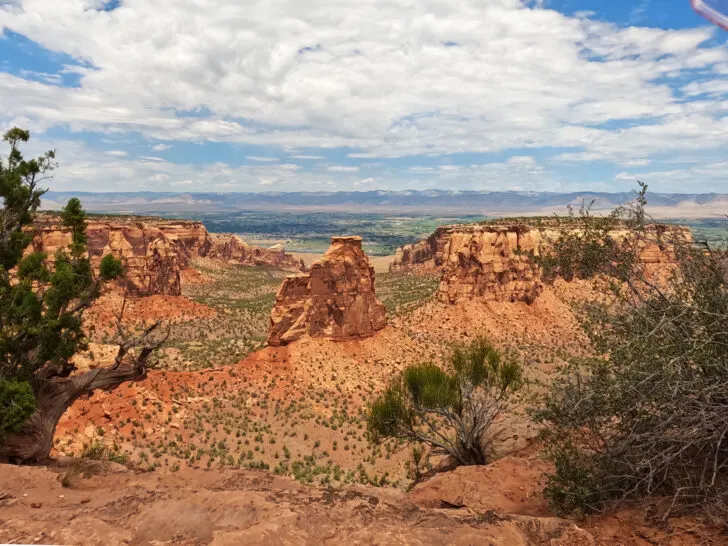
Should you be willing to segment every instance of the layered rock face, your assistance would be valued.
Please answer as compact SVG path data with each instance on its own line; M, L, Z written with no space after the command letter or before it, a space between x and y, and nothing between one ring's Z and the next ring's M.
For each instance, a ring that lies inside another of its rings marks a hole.
M453 303L463 300L478 299L488 301L520 301L533 302L543 290L539 268L523 253L532 252L538 253L539 238L537 232L521 229L517 226L497 226L489 225L455 229L451 231L441 251L436 250L434 262L441 262L442 271L438 297L442 301Z
M264 248L248 244L235 234L209 234L208 239L211 247L204 253L200 252L200 256L221 260L231 263L255 266L268 266L286 269L304 271L305 267L302 260L297 260L282 248Z
M124 269L124 276L117 281L117 286L127 294L137 296L156 294L177 295L181 294L180 277L180 269L187 264L186 256L180 253L180 246L164 233L159 227L140 222L115 223L100 221L89 221L87 228L89 257L96 272L103 256L111 254L122 262ZM32 250L45 252L52 264L57 250L66 248L71 242L71 235L69 231L52 224L38 229L31 245Z
M127 294L133 296L143 296L156 294L181 295L180 271L188 267L191 260L197 257L205 257L243 265L266 265L284 269L301 270L303 264L281 250L266 249L249 245L234 235L210 234L201 222L189 221L141 221L123 218L115 218L108 220L90 220L87 227L89 258L96 271L103 256L110 254L121 260L124 267L124 275L116 285ZM36 227L34 240L27 251L42 251L48 254L49 262L53 262L56 251L67 247L71 241L71 235L69 231L58 226L56 218L50 217Z
M428 239L399 248L389 271L405 271L439 273L441 280L438 297L442 302L455 303L462 300L477 299L488 301L522 301L531 302L543 291L539 268L532 263L525 254L532 252L537 255L552 240L558 236L557 230L538 228L521 223L505 224L492 224L440 226ZM674 260L674 249L656 242L643 242L640 251L642 261L647 264L671 264ZM655 234L648 239L689 241L691 237L689 229L667 225L656 225L651 228ZM618 230L613 235L617 240L630 238L630 231Z
M409 271L424 272L439 272L444 262L444 257L445 247L448 243L451 235L459 228L466 228L469 226L440 226L427 238L418 242L398 248L394 259L389 268L391 272Z
M276 297L276 303L271 314L268 344L276 346L285 345L306 335L337 340L356 339L369 336L386 326L386 312L382 303L377 300L374 287L374 271L362 249L362 237L333 237L331 246L323 257L312 265L308 273L289 276L284 281Z

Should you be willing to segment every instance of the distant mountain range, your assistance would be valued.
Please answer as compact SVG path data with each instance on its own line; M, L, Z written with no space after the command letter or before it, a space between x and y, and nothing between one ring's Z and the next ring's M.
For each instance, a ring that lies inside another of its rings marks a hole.
M632 200L635 193L578 192L568 193L504 191L496 192L425 190L419 191L319 192L213 193L131 192L48 192L43 199L43 209L58 209L71 197L79 197L90 212L168 215L178 213L199 213L272 210L360 212L365 213L478 214L488 216L502 216L565 213L568 205L579 207L583 203L593 203L593 210L608 210ZM659 218L701 218L716 217L728 214L728 193L682 194L648 193L650 212Z

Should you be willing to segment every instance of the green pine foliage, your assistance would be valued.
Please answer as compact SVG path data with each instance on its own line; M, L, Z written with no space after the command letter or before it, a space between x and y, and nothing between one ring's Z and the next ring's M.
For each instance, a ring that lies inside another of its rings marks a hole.
M99 294L100 281L117 277L121 272L121 263L110 255L103 258L100 279L95 278L87 253L86 215L78 199L71 199L61 212L60 225L71 232L71 245L56 252L52 268L46 254L39 252L26 252L33 238L33 220L44 191L39 185L49 177L56 166L54 151L49 151L35 159L25 160L19 147L30 139L29 131L13 128L5 133L3 139L10 147L9 154L0 161L0 195L3 207L0 211L0 438L6 432L17 432L22 424L35 410L33 390L38 387L37 374L42 373L44 377L67 376L73 368L69 361L73 355L86 347L86 339L81 327L81 313Z

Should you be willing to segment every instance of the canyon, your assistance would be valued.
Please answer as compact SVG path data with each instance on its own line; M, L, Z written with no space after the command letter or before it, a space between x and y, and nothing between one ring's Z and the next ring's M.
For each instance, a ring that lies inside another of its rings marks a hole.
M493 462L486 466L462 468L413 484L409 450L372 444L366 433L366 408L396 373L413 364L445 361L453 348L481 335L518 355L532 384L546 384L568 358L584 356L589 346L570 305L590 290L587 281L545 283L523 253L542 249L541 232L517 222L440 227L427 239L400 249L389 271L375 274L360 237L334 237L326 254L301 273L299 262L279 250L253 247L235 236L211 234L198 222L139 219L111 226L94 217L88 228L92 261L115 248L126 261L130 284L119 287L138 295L127 315L142 322L162 318L173 323L171 337L144 381L126 383L112 393L99 392L74 404L59 422L53 454L58 459L44 468L0 466L0 482L8 485L5 497L0 490L0 541L106 544L113 541L139 544L338 543L347 540L364 543L547 544L712 544L691 521L671 521L669 530L650 525L639 510L576 521L555 516L541 494L548 466L538 451L537 429L519 405L495 423ZM87 367L109 366L108 341L98 327L84 356ZM50 254L68 242L56 228L39 245ZM648 248L642 257L652 264L670 263L666 249ZM102 317L96 323L112 321L107 299ZM160 273L164 267L177 271L177 282Z
M189 268L191 260L198 258L207 258L233 264L256 266L266 266L291 270L302 270L304 265L280 248L267 249L250 245L234 234L210 234L201 222L194 221L125 217L93 217L88 222L87 229L89 256L93 267L97 272L102 257L109 254L122 261L124 276L116 282L116 288L126 295L135 296L165 295L176 296L181 294L181 272ZM52 264L56 252L68 246L72 240L70 231L59 226L57 216L44 216L35 228L33 241L25 252L45 252Z

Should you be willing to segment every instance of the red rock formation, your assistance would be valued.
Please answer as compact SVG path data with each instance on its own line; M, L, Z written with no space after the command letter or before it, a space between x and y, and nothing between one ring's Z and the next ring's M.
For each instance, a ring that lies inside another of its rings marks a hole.
M304 271L305 267L302 260L297 260L291 255L286 253L283 247L273 248L264 248L248 244L235 234L209 234L208 239L211 247L204 254L200 252L201 256L233 263L255 266L268 266L286 269Z
M536 254L558 234L555 230L539 228L522 223L488 223L464 225L441 226L427 239L399 248L389 271L438 272L442 275L438 298L449 303L470 299L478 299L498 301L533 301L542 291L540 271L523 253L532 252ZM669 244L657 244L659 240L669 241L673 237L688 241L692 237L686 228L658 224L653 227L654 242L644 242L641 251L641 260L647 264L669 264L675 260ZM627 239L631 234L626 230L619 230L613 234L616 239Z
M418 242L398 248L394 259L389 268L391 272L407 271L426 272L439 272L443 262L443 252L452 231L457 226L440 226L427 238Z
M125 276L116 283L127 295L142 296L157 294L181 295L180 271L189 267L190 261L197 257L205 257L243 265L267 266L295 270L303 270L303 264L281 249L266 249L249 245L234 235L210 234L201 222L192 221L140 220L132 218L115 217L89 220L87 228L89 255L93 267L98 268L101 258L109 253L122 261ZM42 219L36 227L34 240L28 251L45 251L51 264L57 250L67 247L71 241L70 232L58 226L56 217L49 216Z
M89 257L93 267L97 270L103 255L110 254L121 260L124 268L124 276L117 281L117 286L129 295L138 296L155 294L176 295L181 294L180 279L180 248L159 227L141 222L122 222L90 221L87 228ZM47 253L49 261L53 262L56 251L67 247L71 241L71 235L68 230L59 228L54 222L37 228L35 237L28 251L42 251Z
M271 313L270 328L268 341L270 345L284 345L305 335L341 340L368 337L386 325L386 312L384 306L376 299L374 285L374 271L361 247L361 237L333 237L331 246L325 255L312 265L309 273L290 276L285 279L276 297L276 303Z
M438 297L442 301L453 303L463 300L479 299L487 301L525 301L530 303L536 299L543 289L540 277L540 270L524 253L532 251L537 253L539 240L536 232L521 229L517 226L475 225L452 230L439 255L442 273Z
M170 243L178 248L180 260L180 264L183 269L188 267L189 261L197 257L204 257L211 249L213 245L208 232L202 222L195 221L175 220L161 220L157 221L148 221L143 224L150 225L157 227L163 233Z

